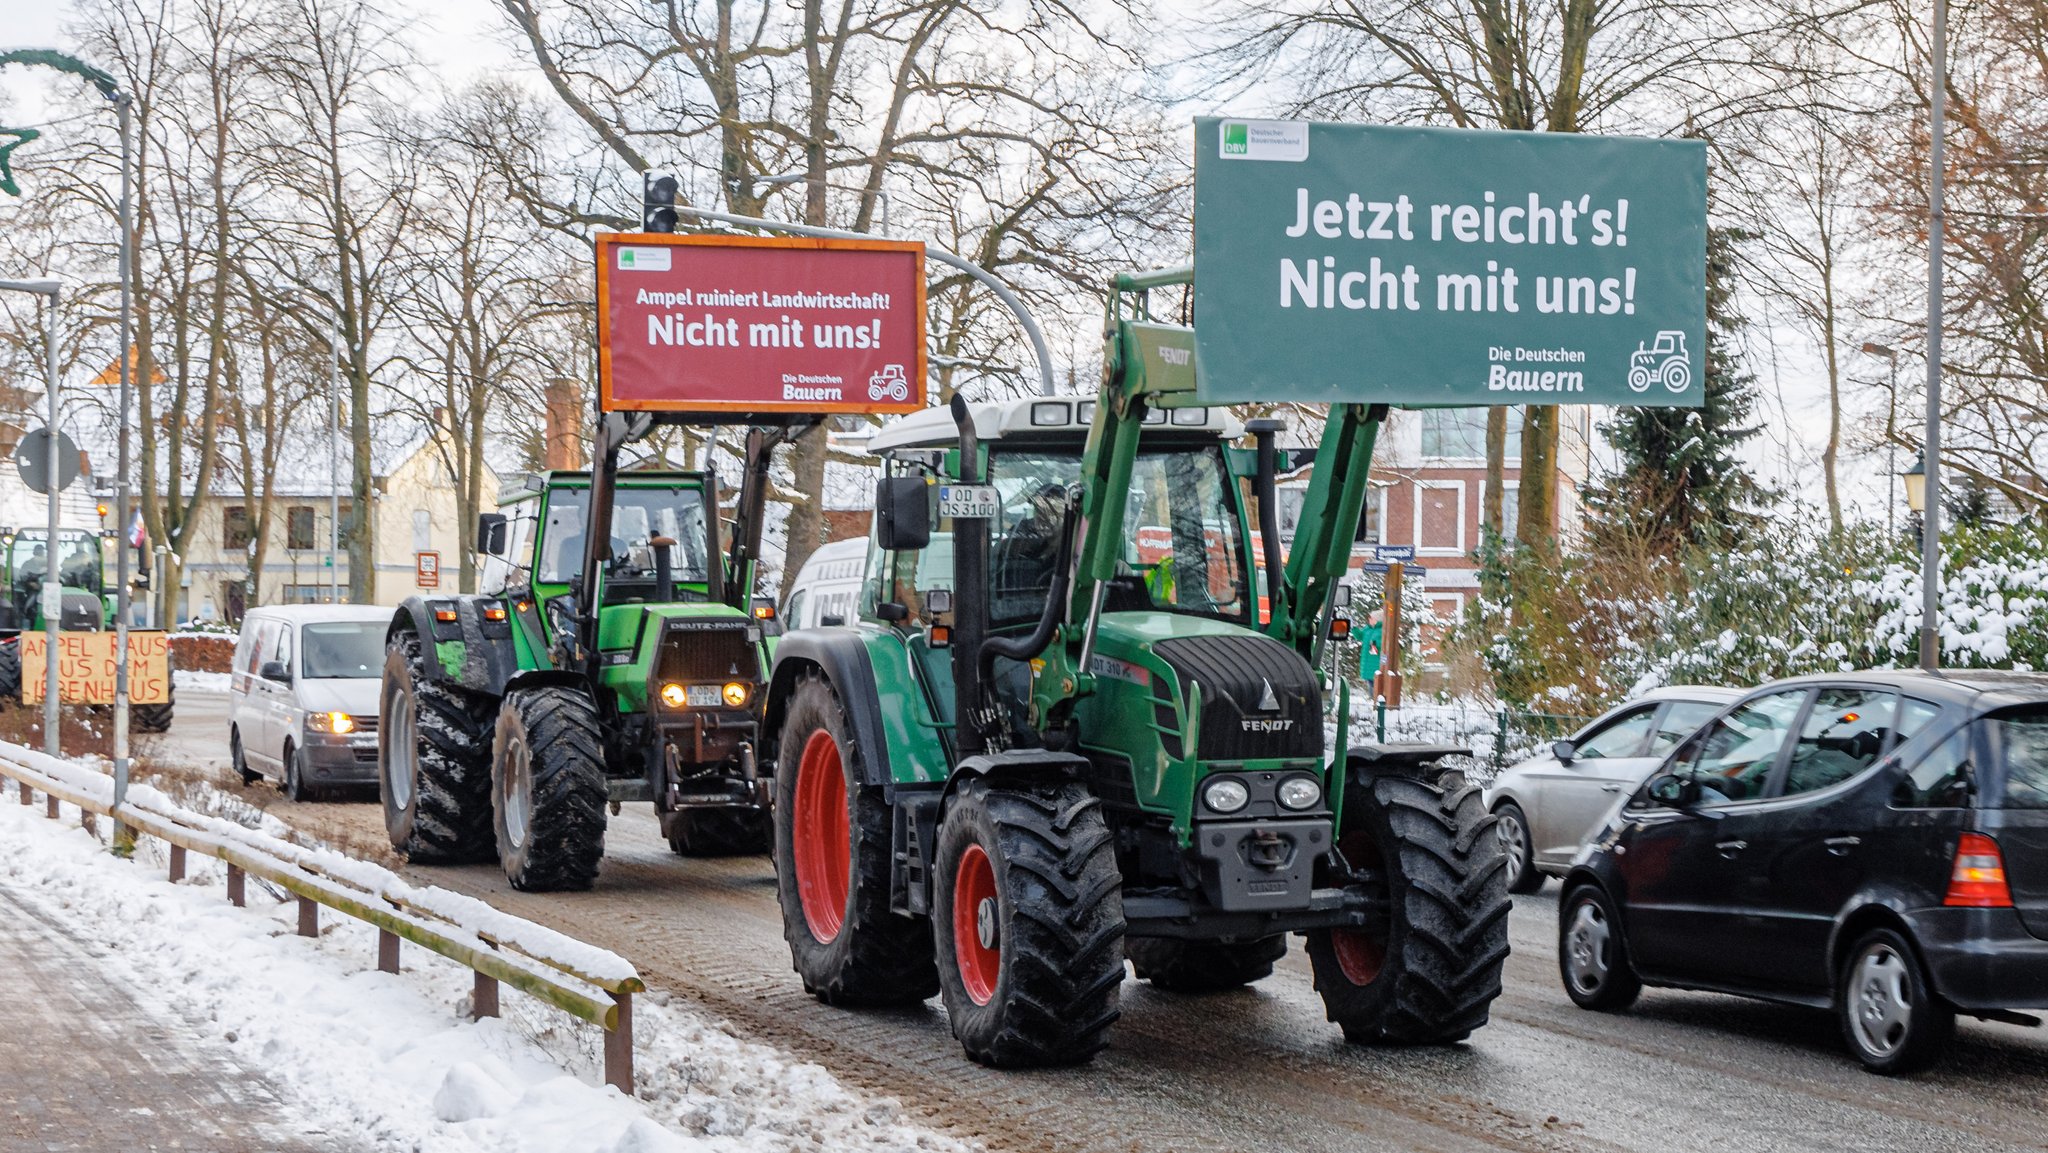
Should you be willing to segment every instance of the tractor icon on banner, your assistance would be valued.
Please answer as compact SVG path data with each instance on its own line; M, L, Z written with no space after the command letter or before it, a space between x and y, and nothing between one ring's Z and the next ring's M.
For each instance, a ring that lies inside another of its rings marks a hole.
M1662 382L1671 393L1683 393L1691 382L1691 368L1683 331L1665 330L1657 333L1654 344L1642 345L1631 355L1627 381L1630 388L1637 393L1647 391L1654 383Z
M910 386L902 364L889 364L871 376L868 388L868 394L871 401L887 400L901 402L910 396Z

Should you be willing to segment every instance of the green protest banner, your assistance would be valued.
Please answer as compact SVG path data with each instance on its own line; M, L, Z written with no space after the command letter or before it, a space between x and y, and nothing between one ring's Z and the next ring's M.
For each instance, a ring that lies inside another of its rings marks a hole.
M1705 365L1706 159L1701 141L1204 118L1196 120L1195 327L1198 394L1208 404L1278 401L1468 405L1589 403L1674 406L1701 405Z

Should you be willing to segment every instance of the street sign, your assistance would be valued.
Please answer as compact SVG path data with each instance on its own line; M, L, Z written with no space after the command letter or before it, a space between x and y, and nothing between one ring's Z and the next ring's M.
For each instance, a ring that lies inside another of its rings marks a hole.
M1375 573L1385 573L1389 571L1390 567L1389 563L1380 561L1367 561L1360 564L1361 571Z
M1381 544L1374 546L1375 556L1382 561L1409 561L1415 556L1415 547L1411 545L1393 545Z
M1698 407L1705 377L1706 155L1704 141L1565 134L1204 118L1195 124L1194 304L1197 393L1204 403L1284 402L1467 405L1587 403Z
M14 453L14 460L23 481L33 492L48 494L48 469L50 437L47 428L38 428L24 434ZM81 470L81 455L76 443L60 431L57 435L58 490L64 490L77 480Z
M597 239L600 408L605 411L797 413L906 413L925 408L926 369L924 247L915 242L654 233L600 235Z
M440 587L439 572L440 554L436 551L421 551L416 553L416 586L423 589L431 589Z

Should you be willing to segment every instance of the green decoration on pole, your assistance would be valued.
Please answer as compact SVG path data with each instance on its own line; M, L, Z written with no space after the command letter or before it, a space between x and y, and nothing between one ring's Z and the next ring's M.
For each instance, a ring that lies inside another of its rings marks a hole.
M11 140L0 139L0 191L12 196L19 196L20 192L11 168L11 155L15 148L37 139L42 134L34 128L11 128L0 126L0 138L13 137Z

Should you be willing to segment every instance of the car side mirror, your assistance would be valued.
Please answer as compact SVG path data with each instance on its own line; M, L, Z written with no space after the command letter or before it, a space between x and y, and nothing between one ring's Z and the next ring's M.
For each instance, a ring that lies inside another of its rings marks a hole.
M1700 796L1700 784L1690 777L1673 774L1656 778L1649 787L1648 796L1654 802L1665 807L1678 808L1690 808L1697 804Z
M1551 751L1554 758L1562 764L1568 764L1577 758L1578 752L1574 742L1565 738L1552 742Z
M486 555L501 556L506 548L509 533L507 516L500 513L484 513L479 515L476 540L476 551Z
M886 551L913 551L923 549L930 543L931 525L928 485L922 477L884 477L877 485L875 526L878 547Z
M260 668L259 675L262 679L283 683L289 683L291 678L287 665L281 661L271 660L263 663Z

